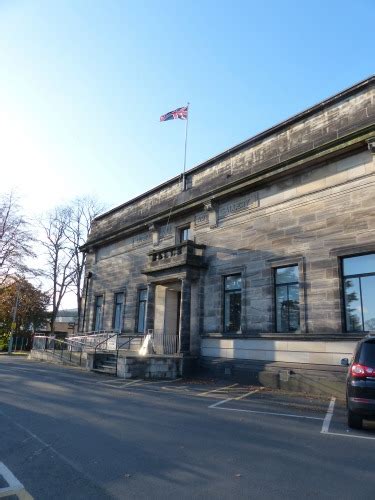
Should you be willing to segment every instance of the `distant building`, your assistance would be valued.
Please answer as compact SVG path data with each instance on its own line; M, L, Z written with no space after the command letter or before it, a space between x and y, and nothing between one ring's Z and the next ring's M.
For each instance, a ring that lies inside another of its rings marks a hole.
M60 310L57 315L55 321L55 334L64 334L63 336L68 335L66 334L72 335L76 333L78 329L78 309L67 309L65 310ZM40 330L46 332L50 331L50 327L48 323L46 323L45 328Z
M115 330L128 333L153 331L167 339L176 338L174 351L179 355L195 355L206 369L221 375L233 374L266 381L294 383L296 387L304 381L341 375L340 358L350 356L356 341L375 327L375 78L371 77L200 164L187 172L186 189L182 189L179 176L96 218L84 249L87 253L87 268L93 275L89 282L85 330Z

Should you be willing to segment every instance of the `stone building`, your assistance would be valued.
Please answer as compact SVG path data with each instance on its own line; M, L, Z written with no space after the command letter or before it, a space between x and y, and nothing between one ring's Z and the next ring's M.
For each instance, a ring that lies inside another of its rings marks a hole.
M126 335L151 330L163 340L164 353L196 356L201 366L222 376L233 375L280 385L287 383L296 388L312 379L327 383L343 376L340 359L350 355L357 340L375 327L375 76L367 79L206 161L187 172L185 187L178 176L97 218L83 250L87 252L87 271L93 274L88 281L85 331L116 329Z

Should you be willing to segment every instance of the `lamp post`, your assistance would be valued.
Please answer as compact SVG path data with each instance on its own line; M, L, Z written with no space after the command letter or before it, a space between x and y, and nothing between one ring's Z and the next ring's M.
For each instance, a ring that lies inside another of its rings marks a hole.
M8 354L12 354L13 342L13 332L15 331L16 327L16 322L17 312L19 304L20 287L17 285L16 299L14 308L13 309L12 322L10 335L8 343Z

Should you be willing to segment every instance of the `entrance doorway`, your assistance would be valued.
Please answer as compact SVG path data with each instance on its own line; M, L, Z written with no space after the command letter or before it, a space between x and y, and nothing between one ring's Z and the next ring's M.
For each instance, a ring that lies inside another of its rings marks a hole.
M179 282L174 282L161 285L157 285L155 309L155 322L154 341L155 349L157 354L174 354L178 352L179 344L180 316L181 290L181 286Z

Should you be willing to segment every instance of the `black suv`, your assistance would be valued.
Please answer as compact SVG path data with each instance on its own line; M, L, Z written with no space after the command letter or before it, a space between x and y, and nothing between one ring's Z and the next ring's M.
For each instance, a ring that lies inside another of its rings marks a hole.
M363 419L375 419L375 336L367 336L357 344L350 366L347 357L340 362L343 366L349 366L347 377L346 396L347 404L348 426L352 428L362 428L362 423Z

